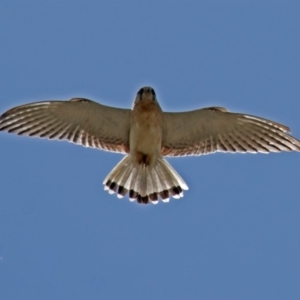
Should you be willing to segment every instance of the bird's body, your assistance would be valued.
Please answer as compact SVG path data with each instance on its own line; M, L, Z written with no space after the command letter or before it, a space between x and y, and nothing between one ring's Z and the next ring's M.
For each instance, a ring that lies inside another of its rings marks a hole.
M161 155L163 124L163 113L160 107L157 103L152 100L152 93L150 97L145 99L134 104L130 119L130 131L129 135L130 155L135 156L137 163L145 160L145 164L152 166L157 157Z
M133 200L137 199L138 203L147 203L150 201L157 203L159 197L164 201L169 201L169 195L173 195L173 197L179 197L183 196L182 189L188 189L184 181L162 157L161 151L162 147L163 129L163 113L156 99L153 88L145 87L139 91L134 103L130 116L129 141L129 153L104 180L105 188L112 192L117 192L119 196L124 196L129 190L129 198Z
M126 154L125 156L104 180L105 189L112 193L116 192L120 198L129 193L130 200L136 200L140 203L157 203L159 199L168 202L170 197L178 198L183 196L183 190L189 189L184 181L162 156L172 156L200 155L217 152L264 153L286 151L300 151L300 141L288 134L289 128L281 124L265 119L249 115L228 112L225 108L212 107L179 113L163 112L158 103L154 91L150 86L139 89L132 110L109 107L84 98L74 98L69 101L51 101L31 103L16 107L9 110L0 116L0 130L4 130L22 135L37 136L44 138L66 140L89 147Z

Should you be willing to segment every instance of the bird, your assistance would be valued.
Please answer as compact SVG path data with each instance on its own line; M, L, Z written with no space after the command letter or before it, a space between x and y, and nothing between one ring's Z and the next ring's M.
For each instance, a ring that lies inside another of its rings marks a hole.
M230 112L224 107L209 107L183 112L163 112L158 102L155 91L152 87L146 86L139 89L137 93L131 109L125 109L103 105L97 102L84 98L74 98L64 101L47 101L35 102L15 107L3 113L0 117L0 131L35 137L63 140L88 147L125 154L123 158L112 170L103 181L104 187L111 194L116 193L120 199L128 194L129 200L143 204L163 202L169 202L170 198L182 198L184 190L188 190L187 184L166 160L164 156L177 157L195 155L204 155L217 152L242 153L263 153L287 151L300 151L300 141L292 136L288 127L273 121L252 115Z

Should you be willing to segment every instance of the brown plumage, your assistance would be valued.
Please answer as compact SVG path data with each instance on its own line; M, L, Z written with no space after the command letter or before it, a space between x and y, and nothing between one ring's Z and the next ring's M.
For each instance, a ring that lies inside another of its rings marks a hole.
M44 138L65 140L85 146L125 154L125 156L104 180L105 189L122 197L128 193L130 200L135 200L139 203L157 203L159 199L167 203L170 197L179 198L183 196L183 190L189 189L185 182L162 156L172 156L200 155L218 152L263 153L287 151L300 151L300 142L289 134L289 128L273 121L254 116L236 113L230 113L227 109L220 107L211 107L185 112L163 112L158 104L154 90L150 86L139 89L132 110L109 107L84 98L74 98L68 101L51 101L31 103L13 108L4 113L0 118L0 129L20 135L36 136Z

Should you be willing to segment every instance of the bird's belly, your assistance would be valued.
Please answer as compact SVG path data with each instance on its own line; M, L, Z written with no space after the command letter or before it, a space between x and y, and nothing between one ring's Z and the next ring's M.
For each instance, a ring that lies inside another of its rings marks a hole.
M132 114L131 121L130 129L129 142L130 154L135 157L137 162L140 164L152 165L155 164L156 159L160 154L162 143L162 114L159 108L151 102L152 103L145 103L145 105L140 105L136 107Z
M130 131L130 152L142 152L140 153L151 155L160 153L162 138L161 128L158 126L143 126L133 125Z
M162 132L161 123L149 118L142 119L140 118L131 124L129 141L130 153L135 159L138 164L143 164L152 166L156 164L156 159L160 154L161 147L162 143Z

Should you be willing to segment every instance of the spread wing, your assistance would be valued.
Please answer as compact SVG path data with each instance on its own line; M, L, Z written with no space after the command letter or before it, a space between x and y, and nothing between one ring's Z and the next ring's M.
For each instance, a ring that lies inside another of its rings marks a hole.
M105 106L90 100L82 98L74 98L68 101L51 101L31 103L16 107L9 110L0 116L0 130L4 130L22 135L35 136L43 138L65 140L88 147L97 148L110 151L124 153L128 152L129 122L130 110Z
M260 152L264 153L286 151L300 151L300 141L288 134L289 128L278 123L269 120L254 116L236 113L230 113L226 109L218 107L211 107L187 112L171 113L164 113L164 128L162 148L162 155L174 156L197 155L207 154L217 152L248 152L253 153Z

